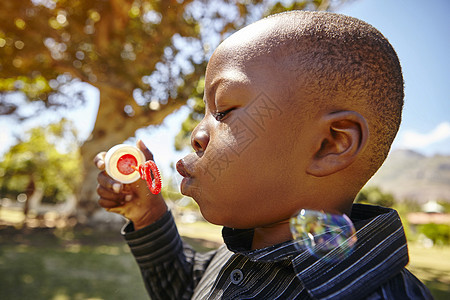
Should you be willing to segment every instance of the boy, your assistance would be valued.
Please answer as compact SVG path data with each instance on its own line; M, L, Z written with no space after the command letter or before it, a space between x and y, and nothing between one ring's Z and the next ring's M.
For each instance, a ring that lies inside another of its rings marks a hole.
M295 11L271 16L246 27L225 40L212 55L206 71L204 100L206 105L205 117L192 133L192 145L195 152L178 161L177 169L184 178L181 184L181 192L195 199L204 217L212 223L222 225L225 244L216 251L203 254L196 253L180 240L172 217L160 195L150 195L145 184L120 185L103 172L99 174L99 204L110 211L120 213L130 220L123 233L141 269L151 299L431 299L430 293L415 277L404 268L408 261L406 241L400 220L396 212L386 208L352 204L357 193L382 164L399 127L403 102L403 80L397 56L389 43L376 29L361 21L337 14ZM289 227L289 219L302 208L349 215L357 230L358 241L352 253L342 260L331 262L296 248ZM100 169L104 169L103 152L94 161ZM150 152L139 140L138 145L145 153L147 159L153 159Z

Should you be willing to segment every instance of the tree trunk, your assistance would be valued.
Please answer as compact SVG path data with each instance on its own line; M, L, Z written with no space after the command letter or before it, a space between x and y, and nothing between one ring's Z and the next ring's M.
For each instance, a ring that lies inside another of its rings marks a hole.
M35 193L36 187L33 175L31 175L30 178L30 180L25 192L26 196L26 200L23 208L23 212L26 220L29 212L30 206L30 202L31 196Z
M77 211L77 215L79 222L84 223L88 222L90 217L100 208L97 203L98 197L96 191L98 170L92 162L96 154L102 151L106 151L113 146L123 142L130 137L134 136L136 130L146 126L160 124L164 119L168 115L183 105L184 101L168 101L168 104L162 105L160 109L156 111L137 107L132 96L132 91L125 92L123 87L102 84L97 86L100 90L100 102L96 122L90 138L81 146L81 153L83 160L83 165L84 179L77 195L78 200ZM136 111L133 117L128 116L124 111L124 106L128 104L133 105Z

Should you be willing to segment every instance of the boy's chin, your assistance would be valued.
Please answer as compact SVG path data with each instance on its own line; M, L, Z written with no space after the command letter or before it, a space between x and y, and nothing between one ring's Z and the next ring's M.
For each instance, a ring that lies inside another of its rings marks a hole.
M193 179L188 177L185 178L184 177L180 185L180 192L185 196L190 197L197 201L197 199L200 199L202 193L200 188L193 183Z
M199 203L200 211L204 219L210 223L215 225L228 227L233 228L238 228L236 227L237 223L226 219L233 219L231 218L226 218L225 214L218 212L220 213L209 211L210 210L203 208Z

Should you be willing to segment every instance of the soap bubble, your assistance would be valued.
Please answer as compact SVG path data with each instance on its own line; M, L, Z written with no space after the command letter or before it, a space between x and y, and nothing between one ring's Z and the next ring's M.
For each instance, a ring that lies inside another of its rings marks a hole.
M351 254L357 241L356 232L352 222L345 214L340 215L311 210L302 209L299 213L290 219L290 225L291 231L296 242L296 246L301 250L307 249L312 255L318 258L323 258L328 261L334 261L343 260Z

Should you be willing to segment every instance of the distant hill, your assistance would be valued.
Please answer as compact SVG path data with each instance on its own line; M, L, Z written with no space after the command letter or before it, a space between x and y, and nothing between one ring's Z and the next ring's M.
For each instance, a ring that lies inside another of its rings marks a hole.
M383 191L392 193L398 200L409 199L415 200L421 204L430 200L445 200L450 203L450 156L436 155L431 157L409 150L393 150L390 154L381 168L367 184L367 186L379 186Z

